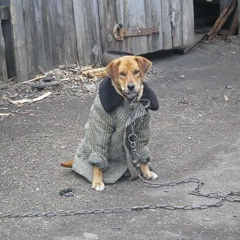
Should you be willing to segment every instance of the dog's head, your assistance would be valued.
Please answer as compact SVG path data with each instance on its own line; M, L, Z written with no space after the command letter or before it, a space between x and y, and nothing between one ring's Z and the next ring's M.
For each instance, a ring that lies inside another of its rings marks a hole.
M125 56L114 60L107 65L106 70L108 75L112 80L117 91L126 98L130 100L136 98L136 97L140 98L142 94L143 88L143 83L145 75L151 66L152 64L150 61L143 57L137 56Z

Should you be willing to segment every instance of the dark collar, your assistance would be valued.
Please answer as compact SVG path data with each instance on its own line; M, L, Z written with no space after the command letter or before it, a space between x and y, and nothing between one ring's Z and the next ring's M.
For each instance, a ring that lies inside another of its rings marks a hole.
M118 94L114 87L113 88L112 82L110 77L105 77L102 81L99 87L99 95L101 103L106 112L111 112L116 108L121 105L121 103L125 100L122 96ZM159 106L157 98L155 94L152 89L149 88L145 82L142 84L144 85L143 94L141 98L142 99L148 99L150 102L149 110L150 109L154 111L158 110Z

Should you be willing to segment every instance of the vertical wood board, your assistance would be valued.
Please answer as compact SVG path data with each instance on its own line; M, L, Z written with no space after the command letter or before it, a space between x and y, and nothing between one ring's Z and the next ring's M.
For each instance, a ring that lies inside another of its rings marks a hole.
M157 29L159 29L159 33L148 36L147 39L148 52L152 52L157 51L154 49L163 49L163 40L162 23L161 19L162 5L162 1L156 0L152 0L150 5L148 0L145 0L145 6L146 22L146 26L151 26Z
M101 56L102 51L101 50L101 42L99 24L98 5L98 1L94 0L87 0L89 1L81 0L73 0L73 5L74 15L76 30L77 42L77 46L79 58L79 64L84 65L91 64L95 62L98 62Z
M183 18L182 23L182 37L183 35L182 45L188 45L194 42L194 18L193 5L193 1L191 0L182 0L182 14Z
M171 3L170 1L166 1L162 0L162 9L161 13L162 29L161 29L163 36L163 49L171 49L172 47L172 36L171 21L169 13L171 9Z
M238 0L238 9L237 7L238 15L238 35L240 35L240 0Z
M16 69L16 75L18 80L20 81L24 81L29 79L29 68L27 58L28 60L27 49L27 43L25 27L24 22L24 17L23 10L22 1L16 0L11 0L10 3L11 20L13 32L14 50Z
M2 29L1 25L0 26L0 81L6 81L8 79L7 70L5 54L6 49L5 47L5 43L3 38ZM1 19L0 22L1 23Z

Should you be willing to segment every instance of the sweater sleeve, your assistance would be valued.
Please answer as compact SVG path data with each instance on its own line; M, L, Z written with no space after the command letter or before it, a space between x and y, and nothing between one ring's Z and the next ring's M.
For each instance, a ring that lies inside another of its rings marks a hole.
M91 141L92 151L88 159L88 161L92 166L96 166L103 170L104 170L109 167L108 166L108 156L109 150L108 152L109 147L110 139L114 130L114 116L113 118L114 113L107 113L103 108L98 98L97 98L94 103L92 107L90 112L89 123L90 139Z

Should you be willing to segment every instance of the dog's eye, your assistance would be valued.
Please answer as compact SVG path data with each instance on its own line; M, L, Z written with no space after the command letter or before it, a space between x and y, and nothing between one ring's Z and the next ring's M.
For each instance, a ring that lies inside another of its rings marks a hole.
M120 72L119 75L122 76L126 76L126 73L124 72Z
M140 71L136 69L136 70L133 71L134 76L135 75L139 73Z

